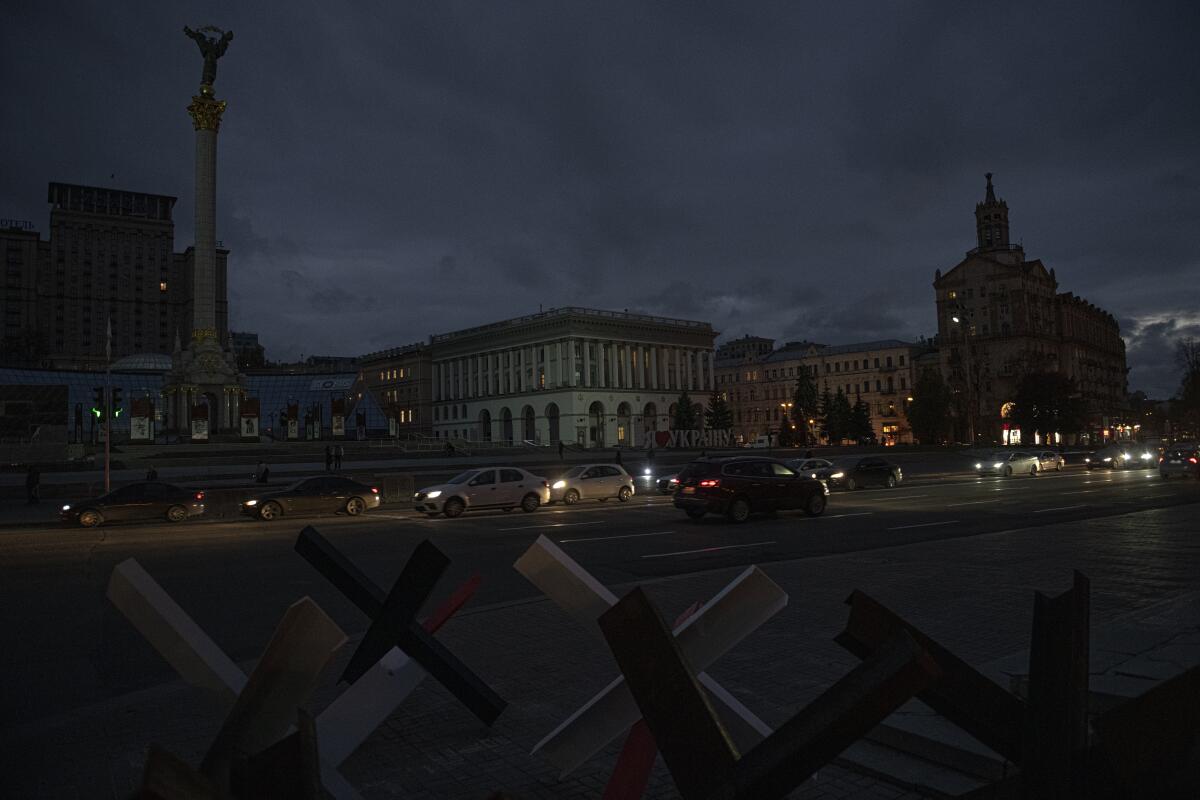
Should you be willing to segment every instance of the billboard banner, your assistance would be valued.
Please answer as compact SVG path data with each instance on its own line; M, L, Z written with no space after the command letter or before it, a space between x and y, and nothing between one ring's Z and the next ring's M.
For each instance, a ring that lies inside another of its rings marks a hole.
M287 420L287 438L290 440L296 440L299 436L299 421L293 417Z
M257 439L259 435L259 420L257 416L249 416L243 415L241 418L241 424L240 431L242 438L251 439Z
M148 441L151 437L151 418L144 416L133 416L130 421L130 437L132 441Z
M193 418L191 426L192 441L206 441L209 437L209 422L207 418Z
M345 433L344 416L336 413L332 418L332 432L334 437L344 437Z

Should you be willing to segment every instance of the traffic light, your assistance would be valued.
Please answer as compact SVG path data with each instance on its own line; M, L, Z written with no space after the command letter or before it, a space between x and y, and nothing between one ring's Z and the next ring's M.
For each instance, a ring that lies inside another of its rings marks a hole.
M113 417L116 418L120 416L123 410L122 405L122 389L119 387L113 387L111 391L112 395L112 408Z
M105 394L104 387L94 387L94 403L91 409L92 414L98 419L102 419L105 411Z

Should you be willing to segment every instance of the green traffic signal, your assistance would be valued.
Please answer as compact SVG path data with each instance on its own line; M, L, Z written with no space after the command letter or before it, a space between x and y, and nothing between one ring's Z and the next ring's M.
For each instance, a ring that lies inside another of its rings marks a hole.
M90 409L94 416L98 419L102 417L102 409L94 407Z

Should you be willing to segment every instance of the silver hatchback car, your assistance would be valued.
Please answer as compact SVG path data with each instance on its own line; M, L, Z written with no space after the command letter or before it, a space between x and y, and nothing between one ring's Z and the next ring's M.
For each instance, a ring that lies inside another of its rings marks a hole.
M1016 474L1024 474L1036 476L1040 469L1040 462L1037 454L1023 451L998 451L987 456L975 464L976 472L981 475L988 474L994 474L1006 477Z
M518 507L530 514L549 502L550 491L547 480L516 467L489 467L464 471L446 483L423 488L413 495L413 509L433 517L442 514L449 518L457 517L469 509L499 508L508 511Z
M572 505L584 499L604 501L614 496L622 502L628 501L635 493L634 480L621 466L613 464L587 464L575 466L559 479L551 483L551 501L561 501L568 505Z

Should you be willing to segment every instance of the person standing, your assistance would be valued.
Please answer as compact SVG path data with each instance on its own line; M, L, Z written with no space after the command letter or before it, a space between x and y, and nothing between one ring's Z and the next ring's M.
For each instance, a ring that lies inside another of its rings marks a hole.
M344 452L342 444L337 444L334 449L334 466L335 470L340 471L342 468L342 463Z
M325 471L327 472L332 471L333 465L333 451L331 446L327 445L325 449Z
M260 484L265 484L268 482L269 474L269 470L265 463L260 460L256 471L256 482Z
M36 466L31 464L28 468L26 480L27 500L28 505L37 504L40 500L39 496L40 490L40 473Z
M564 454L565 450L563 442L560 440L558 444L558 453L560 461L564 461Z
M618 466L622 464L622 458L620 449L616 449L615 462Z

